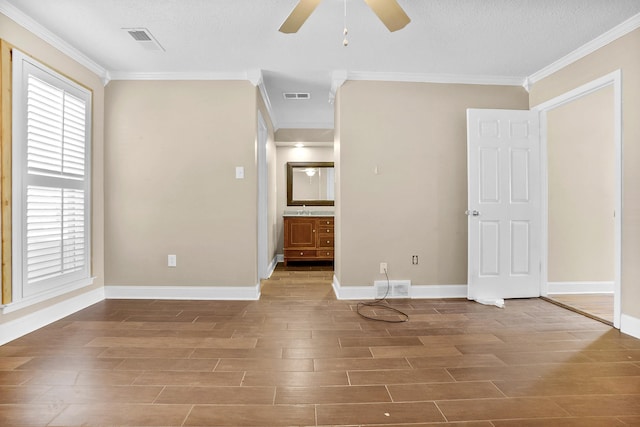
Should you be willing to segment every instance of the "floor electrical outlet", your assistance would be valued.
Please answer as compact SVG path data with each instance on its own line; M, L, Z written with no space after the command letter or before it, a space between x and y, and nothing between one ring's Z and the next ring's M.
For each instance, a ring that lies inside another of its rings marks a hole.
M380 274L384 274L388 272L387 263L385 262L381 262L380 265Z

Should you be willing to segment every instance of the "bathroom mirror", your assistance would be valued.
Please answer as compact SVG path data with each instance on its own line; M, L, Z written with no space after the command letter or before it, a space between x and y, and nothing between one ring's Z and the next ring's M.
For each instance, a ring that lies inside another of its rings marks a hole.
M287 206L334 206L334 183L335 179L333 162L287 162Z

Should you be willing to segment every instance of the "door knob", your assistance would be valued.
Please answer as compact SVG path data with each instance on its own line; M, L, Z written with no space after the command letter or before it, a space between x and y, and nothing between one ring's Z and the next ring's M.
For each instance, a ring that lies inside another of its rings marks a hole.
M480 214L480 212L476 210L466 210L465 213L468 216L479 216Z

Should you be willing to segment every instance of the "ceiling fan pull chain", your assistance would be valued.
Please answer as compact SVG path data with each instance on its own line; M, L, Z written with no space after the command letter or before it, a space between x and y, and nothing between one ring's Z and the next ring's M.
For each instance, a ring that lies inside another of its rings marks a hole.
M349 44L347 37L348 32L347 25L347 0L344 0L344 28L343 33L344 35L343 46L348 46L348 42Z

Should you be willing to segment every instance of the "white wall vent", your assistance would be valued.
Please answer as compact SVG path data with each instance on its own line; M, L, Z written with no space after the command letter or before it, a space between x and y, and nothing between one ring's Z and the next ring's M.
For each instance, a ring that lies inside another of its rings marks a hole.
M134 40L140 44L145 50L158 51L164 51L164 49L150 32L145 28L124 28Z
M296 100L310 99L310 93L298 93L291 92L287 93L283 93L284 99L289 100Z
M411 282L410 280L392 280L387 283L387 279L382 281L374 281L374 285L376 294L376 298L382 298L386 295L387 298L409 298ZM388 293L386 292L388 287Z

